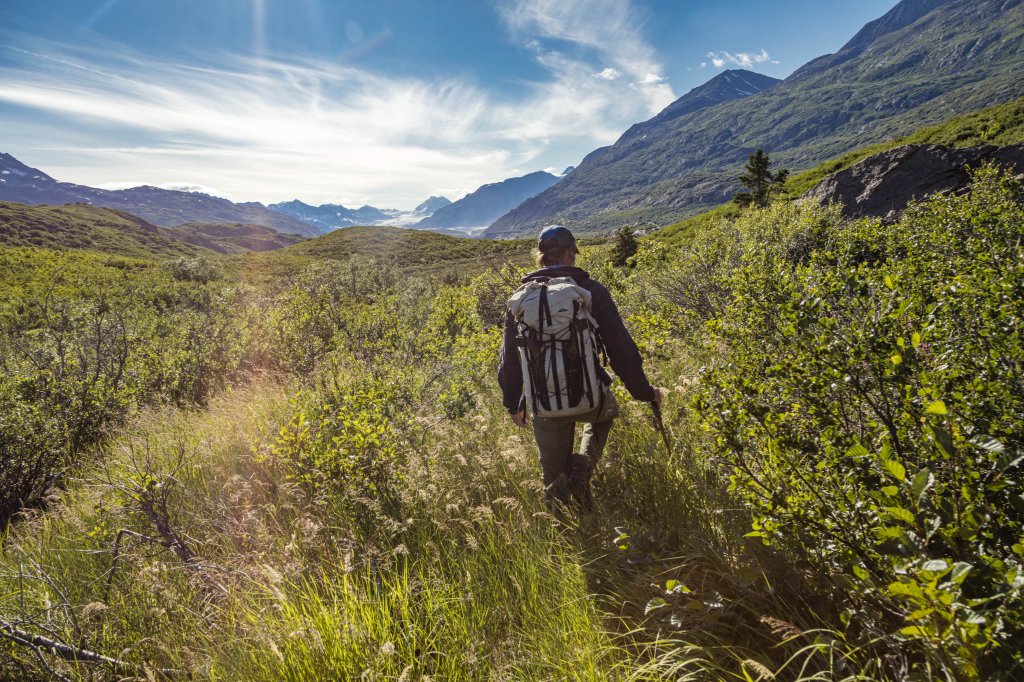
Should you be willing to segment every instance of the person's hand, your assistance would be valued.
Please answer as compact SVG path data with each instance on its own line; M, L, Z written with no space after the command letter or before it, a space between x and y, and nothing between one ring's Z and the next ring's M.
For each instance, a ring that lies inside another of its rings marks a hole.
M665 395L667 395L667 389L659 387L654 387L654 397L652 401L654 404L660 407L663 401Z
M525 427L527 422L526 417L526 413L525 409L518 411L518 413L511 414L511 418L514 424L519 427Z

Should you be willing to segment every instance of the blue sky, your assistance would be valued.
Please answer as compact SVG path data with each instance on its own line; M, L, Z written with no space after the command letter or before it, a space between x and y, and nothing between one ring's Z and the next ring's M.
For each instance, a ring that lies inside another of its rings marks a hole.
M480 185L542 169L559 172L599 146L610 144L632 123L650 118L673 100L727 68L747 68L781 78L816 56L836 51L865 23L885 13L897 0L828 1L812 0L347 0L0 0L0 149L61 180L111 188L145 184L203 189L235 200L272 202L291 199L409 209L432 193L457 198Z

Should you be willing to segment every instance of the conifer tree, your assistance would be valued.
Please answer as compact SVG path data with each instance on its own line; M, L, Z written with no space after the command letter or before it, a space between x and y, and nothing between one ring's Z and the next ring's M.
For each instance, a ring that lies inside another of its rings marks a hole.
M758 148L753 155L749 155L744 174L738 179L749 191L737 193L734 197L734 202L745 207L751 204L762 207L768 206L773 195L783 191L790 172L786 169L782 169L775 173L771 172L769 155Z
M622 267L627 265L628 259L637 253L638 247L638 243L632 229L627 226L623 226L617 232L615 236L615 242L612 249L610 259L612 264L618 267Z

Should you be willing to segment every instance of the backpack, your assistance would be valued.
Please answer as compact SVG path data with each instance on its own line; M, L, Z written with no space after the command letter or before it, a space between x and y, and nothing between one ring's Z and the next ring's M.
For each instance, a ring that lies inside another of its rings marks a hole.
M522 285L509 300L508 307L516 326L517 336L516 341L523 375L526 400L534 417L574 416L599 408L603 390L598 368L598 353L602 350L597 323L591 315L591 294L567 276L542 280L532 280Z

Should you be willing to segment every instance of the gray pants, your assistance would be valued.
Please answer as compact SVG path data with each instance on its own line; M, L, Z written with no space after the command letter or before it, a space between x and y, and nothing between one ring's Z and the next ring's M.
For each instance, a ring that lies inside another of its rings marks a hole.
M618 413L618 407L612 392L605 387L600 405L592 411L579 415L563 417L535 418L533 422L534 433L538 445L545 489L548 497L564 501L565 495L554 484L562 474L568 477L575 438L575 427L577 423L584 423L579 452L589 458L592 464L597 464L607 443L609 432Z

